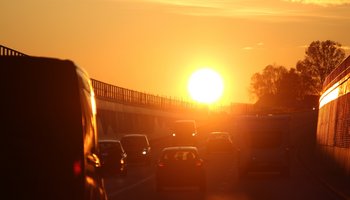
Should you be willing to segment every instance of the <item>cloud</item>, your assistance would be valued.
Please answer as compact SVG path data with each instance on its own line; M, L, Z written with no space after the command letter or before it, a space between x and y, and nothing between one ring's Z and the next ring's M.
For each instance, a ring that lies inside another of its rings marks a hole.
M330 12L320 9L329 5L350 5L350 0L266 0L263 2L260 0L222 0L218 1L206 0L133 0L135 1L152 3L162 6L163 10L167 12L184 15L203 16L234 17L232 18L245 18L258 20L279 21L285 22L286 20L295 21L305 20L305 17L312 18L331 18L336 19L341 18L350 19L350 14L347 13L348 8L343 8L343 10L327 10ZM306 6L301 6L301 4L310 4L321 7L318 9L314 7Z
M309 47L311 45L305 45L307 44L298 46L298 48L302 48L305 49Z
M342 5L346 5L350 4L350 0L285 0L283 1L290 2L306 4L311 4L323 6L329 6Z
M350 46L342 46L341 48L346 51L349 51L350 50Z
M350 9L350 0L263 0L265 1L257 0L222 0L218 1L208 0L112 0L115 1L124 1L122 2L130 1L142 3L151 4L151 7L159 9L165 12L182 15L199 16L205 16L224 17L240 19L248 19L273 22L280 22L293 21L295 22L309 20L322 20L326 19L337 20L341 19L346 20L350 20L350 12L347 11Z
M246 50L247 50L247 51L255 49L252 47L248 46L241 49Z

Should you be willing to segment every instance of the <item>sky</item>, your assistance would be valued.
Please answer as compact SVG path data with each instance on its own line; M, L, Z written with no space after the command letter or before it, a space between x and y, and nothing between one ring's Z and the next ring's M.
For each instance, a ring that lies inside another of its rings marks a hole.
M10 0L0 0L0 44L30 55L70 59L77 65L87 70L91 78L125 88L161 96L191 101L187 88L188 80L192 73L198 69L208 67L216 71L222 76L224 84L224 93L217 105L227 105L234 103L254 103L249 94L250 79L254 73L261 72L265 66L272 64L281 65L287 68L295 67L298 60L304 59L306 47L313 41L332 40L341 43L348 57L350 53L350 0L222 0L218 1L200 0Z

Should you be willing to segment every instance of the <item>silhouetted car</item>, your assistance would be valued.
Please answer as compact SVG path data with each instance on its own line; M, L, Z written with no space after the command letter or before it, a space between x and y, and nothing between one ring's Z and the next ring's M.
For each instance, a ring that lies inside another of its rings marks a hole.
M233 152L234 148L234 145L231 137L229 133L227 132L211 132L208 136L206 143L206 151L207 153L220 152Z
M197 130L196 121L194 120L176 120L172 125L171 130L172 128L171 137L171 142L173 146L181 146L188 145L193 146L197 145Z
M166 187L179 187L198 186L201 191L206 191L206 180L204 164L203 160L199 156L197 148L192 146L179 146L177 147L167 147L163 149L160 158L157 163L156 170L156 187L157 191L162 191Z
M151 162L151 149L148 138L145 134L125 134L120 140L123 147L127 154L129 163L143 163L150 164Z
M122 176L126 176L127 174L127 155L123 148L119 140L105 139L107 140L99 140L99 145L101 158L102 170L103 174L106 176L110 175L113 176L120 174Z
M3 95L0 102L2 117L1 125L2 139L2 158L1 169L2 191L6 191L8 199L45 199L70 200L97 199L102 200L107 198L102 177L100 175L100 164L97 139L96 124L96 108L94 94L89 77L85 71L77 67L72 61L49 58L22 56L0 56L0 90Z

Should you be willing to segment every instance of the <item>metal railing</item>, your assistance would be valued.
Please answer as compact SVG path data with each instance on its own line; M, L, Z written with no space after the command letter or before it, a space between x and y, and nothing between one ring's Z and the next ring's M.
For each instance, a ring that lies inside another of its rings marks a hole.
M10 48L6 47L2 45L0 45L0 56L27 56L26 54L22 53Z
M344 77L350 73L350 56L349 56L341 62L325 79L325 80L323 84L323 91L325 91L329 88L335 83L337 82Z
M115 102L137 106L153 108L157 109L178 111L193 110L205 109L206 108L202 105L181 100L164 97L159 96L136 91L116 86L109 84L93 79L92 79L92 85L94 89L95 95L98 98Z

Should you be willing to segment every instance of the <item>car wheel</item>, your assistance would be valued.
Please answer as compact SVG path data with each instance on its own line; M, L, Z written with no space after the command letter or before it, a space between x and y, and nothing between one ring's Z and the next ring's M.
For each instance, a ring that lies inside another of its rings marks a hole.
M281 176L285 178L289 178L290 176L290 170L287 166L286 168L281 170L280 172Z
M121 171L121 175L122 177L126 177L127 175L127 169L123 169L125 170Z
M247 171L242 169L240 169L238 173L238 178L241 180L245 178L246 178L247 174Z
M156 191L158 192L162 192L164 190L162 184L158 183L156 183Z
M152 162L150 157L146 159L145 163L147 166L151 165Z
M199 188L200 192L206 192L207 187L206 189L206 183L204 182L199 184Z

